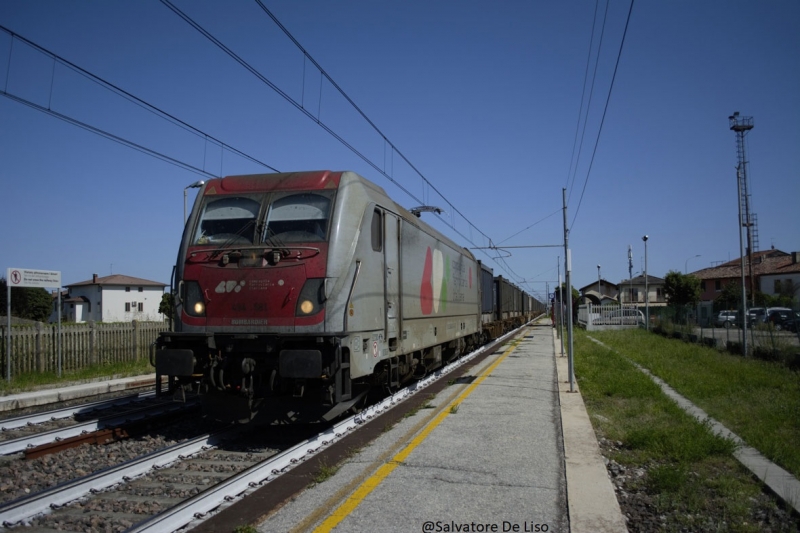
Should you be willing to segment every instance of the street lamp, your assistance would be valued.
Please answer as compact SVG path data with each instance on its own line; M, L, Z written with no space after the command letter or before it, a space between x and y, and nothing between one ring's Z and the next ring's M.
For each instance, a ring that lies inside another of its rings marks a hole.
M685 261L685 275L688 274L688 269L687 271L688 266L688 262L691 258L692 259L702 256L699 254L689 258Z
M183 193L184 207L183 205L184 219L184 223L186 223L187 217L187 188L197 188L201 187L206 183L202 180L193 183L184 188Z
M644 241L645 255L645 266L644 270L645 282L645 292L646 314L645 312L646 320L646 330L650 331L649 330L649 292L648 285L647 262L647 247L648 235L643 235L642 240Z

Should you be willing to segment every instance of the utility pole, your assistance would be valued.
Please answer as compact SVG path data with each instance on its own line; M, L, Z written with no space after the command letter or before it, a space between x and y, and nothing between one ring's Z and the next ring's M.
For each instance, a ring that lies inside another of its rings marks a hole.
M632 248L629 243L628 250L628 257L629 279L629 288L630 286L629 295L629 303L633 303L632 276L632 270L633 266L632 259ZM637 305L638 303L638 297L637 299ZM638 309L638 304L637 307Z
M557 285L558 293L559 321L558 326L558 335L560 339L561 349L561 356L563 357L565 353L564 348L563 330L564 318L563 291L561 280L560 257L557 258L558 280L558 287Z
M571 283L571 258L568 243L567 208L566 203L566 188L562 188L562 192L564 235L565 263L565 286L567 302L567 331L568 343L567 347L568 351L568 369L570 388L570 392L574 392L574 379L573 336L573 329L572 316L573 318Z
M644 240L645 256L644 274L645 278L645 299L646 309L645 313L646 323L646 330L649 331L649 290L648 283L647 260L647 247L648 235L644 235L642 238L643 242Z

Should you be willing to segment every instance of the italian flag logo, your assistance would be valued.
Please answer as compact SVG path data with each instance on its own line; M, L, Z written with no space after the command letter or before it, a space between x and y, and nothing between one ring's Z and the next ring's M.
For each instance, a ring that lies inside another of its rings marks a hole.
M442 312L446 311L448 287L451 278L450 257L444 257L440 250L432 250L428 247L426 253L420 289L420 298L421 310L423 315L429 315L433 313L438 313L441 307Z

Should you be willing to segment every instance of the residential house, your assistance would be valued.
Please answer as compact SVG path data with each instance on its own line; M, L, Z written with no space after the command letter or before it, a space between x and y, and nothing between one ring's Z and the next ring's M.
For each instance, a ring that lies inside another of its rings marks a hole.
M591 283L582 288L578 289L581 296L579 303L588 303L597 304L616 303L619 293L619 287L615 284L601 278L600 280Z
M628 280L624 280L619 283L619 300L621 304L628 305L639 305L643 306L649 302L649 306L654 307L663 307L667 305L666 299L664 293L664 286L665 280L651 275L644 276L640 275ZM646 290L649 295L649 300L645 299Z
M773 248L773 249L752 253L752 268L746 256L745 275L745 285L748 293L753 289L770 294L775 294L775 280L792 280L796 283L799 279L800 268L797 264L795 254L790 254ZM733 283L742 286L741 259L737 258L714 267L706 268L690 273L701 280L701 302L714 302L727 284ZM763 288L763 282L770 286L766 292ZM753 278L751 285L751 270Z
M762 293L773 296L783 295L793 295L792 307L795 309L800 309L800 252L793 252L787 257L783 257L777 258L773 263L774 270L770 273L761 274L759 287Z
M166 284L125 275L112 275L101 278L95 273L91 279L66 286L67 294L62 296L62 320L76 322L98 321L109 322L128 322L133 320L146 321L164 321L164 316L158 312ZM50 318L51 322L57 320L56 304L54 300L54 311Z

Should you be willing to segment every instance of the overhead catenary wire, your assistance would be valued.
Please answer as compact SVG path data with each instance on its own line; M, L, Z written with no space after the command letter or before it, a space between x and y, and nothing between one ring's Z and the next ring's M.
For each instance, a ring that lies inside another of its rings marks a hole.
M572 150L568 172L565 187L571 190L575 175L573 171L573 163L577 171L578 162L575 157L576 149L583 111L584 99L586 95L586 86L588 79L589 68L591 63L591 58L596 26L597 16L597 12L599 5L599 0L596 0L589 46L587 57L582 90ZM590 92L590 100L587 106L586 116L588 117L588 111L591 101L591 90ZM602 32L598 52L599 58L599 51L602 46ZM582 133L580 146L582 147L584 137ZM583 131L585 134L586 124L585 117ZM606 9L606 14L608 9L608 0L607 0ZM594 77L593 75L592 90L594 85ZM604 28L606 19L604 18L603 28ZM596 67L594 73L596 74Z
M551 217L561 212L561 207L553 212L537 221L525 228L513 234L502 241L501 241L495 245L499 247L502 243L506 242L516 236L528 230Z
M0 95L66 122L108 139L184 169L206 177L217 177L216 175L167 155L101 129L30 101L9 93L3 90Z
M593 98L595 84L597 80L597 72L599 67L605 32L608 12L610 0L607 0L596 57L592 77L591 86L589 90L589 98L584 115L583 124L575 165L572 172L572 179L569 184L567 203L569 204L574 187L574 183L577 176L581 156L583 153L583 147L586 131L588 124L589 114Z
M160 0L163 4L257 78L322 128L366 163L415 201L421 204L425 203L396 180L389 173L334 131L317 116L304 107L302 103L297 101L226 45L169 0ZM331 84L376 132L406 163L423 181L425 185L437 193L450 207L451 216L457 214L490 243L492 239L474 224L443 195L383 133L313 58L305 49L277 19L261 1L255 0L258 4L273 21L287 36L303 54L304 58L309 60ZM468 242L475 244L472 239L459 230L444 217L436 215L455 232ZM521 279L506 263L498 264L502 268L512 276Z
M570 232L574 225L578 215L587 186L599 143L608 108L616 77L629 25L634 3L634 0L631 0L621 41L618 52L614 70L608 92L600 124L596 138L589 166L586 175L580 198L573 217L572 223L570 226Z
M276 168L236 148L193 126L160 108L138 97L105 79L98 76L7 28L0 24L0 31L7 33L12 38L12 44L16 40L51 58L54 62L62 65L85 78L133 103L143 109L205 140L218 144L222 149L227 150L247 160L276 172ZM118 136L106 132L100 135L153 155L158 153L135 143L129 142ZM105 130L92 127L76 119L71 119L54 111L51 115L93 132L98 133ZM30 102L30 107L43 111L50 110L50 106L44 107ZM6 87L3 91L4 96L11 96L7 91L7 86L9 77L7 72L6 81ZM162 154L160 159L165 160L178 161ZM16 97L15 100L26 103L30 101L21 97ZM214 175L203 170L200 174L212 176ZM54 71L51 83L51 90L55 75Z

